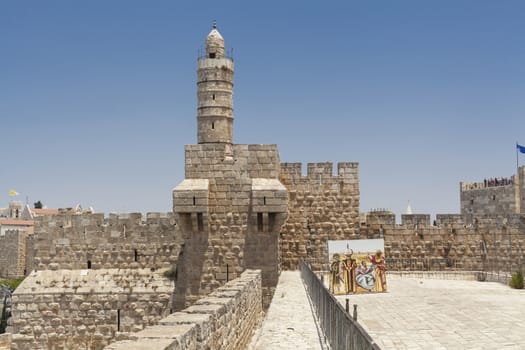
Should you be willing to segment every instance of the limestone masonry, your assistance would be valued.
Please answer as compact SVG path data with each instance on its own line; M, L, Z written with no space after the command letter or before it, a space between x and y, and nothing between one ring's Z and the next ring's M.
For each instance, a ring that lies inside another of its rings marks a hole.
M111 350L137 350L142 349L177 350L218 349L245 349L255 329L260 326L263 314L261 300L261 280L260 271L247 270L238 278L217 289L208 296L199 300L192 306L160 320L158 325L146 328L142 331L129 336L129 340L123 340L112 344L104 349Z
M233 143L233 109L234 61L226 53L223 38L215 26L206 38L206 52L197 62L197 144L185 146L185 179L173 189L173 211L169 213L148 213L145 217L138 213L105 215L67 210L35 218L34 233L7 231L0 236L0 275L5 276L28 276L13 295L13 313L8 330L13 336L0 336L0 348L28 349L241 349L245 347L271 301L281 269L295 270L304 258L316 269L327 269L327 241L372 238L384 238L388 270L424 270L511 271L523 265L525 215L525 166L511 179L460 184L461 214L437 215L434 223L427 214L402 215L400 225L391 211L373 211L360 216L359 165L353 162L332 163L308 163L304 174L301 163L281 163L277 145L246 145Z
M281 262L284 269L298 269L299 260L308 258L312 261L328 260L327 241L332 240L359 238L358 232L359 214L359 192L358 163L338 163L337 168L337 174L333 175L333 166L331 162L325 163L308 163L307 168L307 176L302 176L301 163L285 163L281 165L280 179L288 190L288 218L280 233Z
M159 273L146 269L133 269L45 270L32 272L15 292L13 299L13 341L17 349L98 349L107 344L116 336L117 332L136 332L149 325L154 325L163 317L170 313L170 304L173 285Z
M28 270L26 266L26 255L28 240L28 233L23 231L15 230L7 230L3 236L0 236L0 276L11 276L13 277L24 276Z
M176 262L179 254L181 240L173 214L148 213L145 219L140 213L122 214L118 215L112 214L106 219L103 214L77 214L63 209L58 215L37 217L34 239L34 250L35 258L28 270L36 269L41 270L76 269L149 268L154 269L170 267Z
M463 182L460 184L461 202L461 213L465 215L478 215L489 214L494 215L525 214L525 167L518 168L518 173L509 179L490 179L483 182L475 183L469 183Z

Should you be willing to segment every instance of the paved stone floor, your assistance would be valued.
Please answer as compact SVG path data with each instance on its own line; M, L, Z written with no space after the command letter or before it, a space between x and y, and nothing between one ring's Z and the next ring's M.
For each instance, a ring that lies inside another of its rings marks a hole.
M258 350L284 350L288 349L299 350L310 350L325 349L322 344L320 339L319 333L305 289L299 271L283 271L280 276L273 299L261 328L254 336L251 344L247 349Z
M491 282L485 282L404 278L390 275L387 279L389 293L342 296L336 298L344 305L346 297L350 299L350 305L358 304L358 320L383 350L390 349L525 349L525 290L514 290L502 284Z

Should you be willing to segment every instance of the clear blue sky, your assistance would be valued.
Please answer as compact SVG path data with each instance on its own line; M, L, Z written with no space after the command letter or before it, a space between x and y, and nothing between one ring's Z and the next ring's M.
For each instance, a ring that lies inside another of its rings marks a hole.
M401 215L409 199L415 213L455 213L459 211L459 182L513 175L516 166L515 141L525 144L525 2L520 0L352 1L144 1L120 0L58 1L0 1L0 128L1 136L0 207L9 203L8 189L15 189L32 203L40 200L49 207L90 206L103 212L171 211L171 191L184 177L184 145L196 143L196 56L215 18L228 47L235 48L235 143L276 143L283 162L359 161L360 168L361 212L377 207L386 207Z

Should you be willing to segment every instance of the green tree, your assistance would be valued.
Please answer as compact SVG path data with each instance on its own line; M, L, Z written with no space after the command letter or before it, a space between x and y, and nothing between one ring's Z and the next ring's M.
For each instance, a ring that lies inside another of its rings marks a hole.
M524 288L524 284L523 275L521 271L517 271L517 272L513 274L511 279L509 282L509 286L516 289L522 289Z
M11 313L7 311L7 294L4 299L2 311L2 313L0 317L0 334L1 334L5 333L7 326L7 321L8 319L11 315Z
M34 209L42 209L43 207L43 205L41 201L40 200L34 203Z

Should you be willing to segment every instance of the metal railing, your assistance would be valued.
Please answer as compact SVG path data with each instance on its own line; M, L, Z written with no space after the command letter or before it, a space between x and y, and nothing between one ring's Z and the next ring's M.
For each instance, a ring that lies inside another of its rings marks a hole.
M301 271L301 276L306 286L310 299L318 318L320 326L324 334L327 341L333 350L380 350L380 348L373 340L367 332L345 311L343 307L337 300L328 290L317 276L305 262L301 261L300 265Z
M462 262L455 259L447 258L386 258L385 261L387 266L389 270L398 271L432 271L455 270L464 270ZM480 267L472 269L477 271Z

